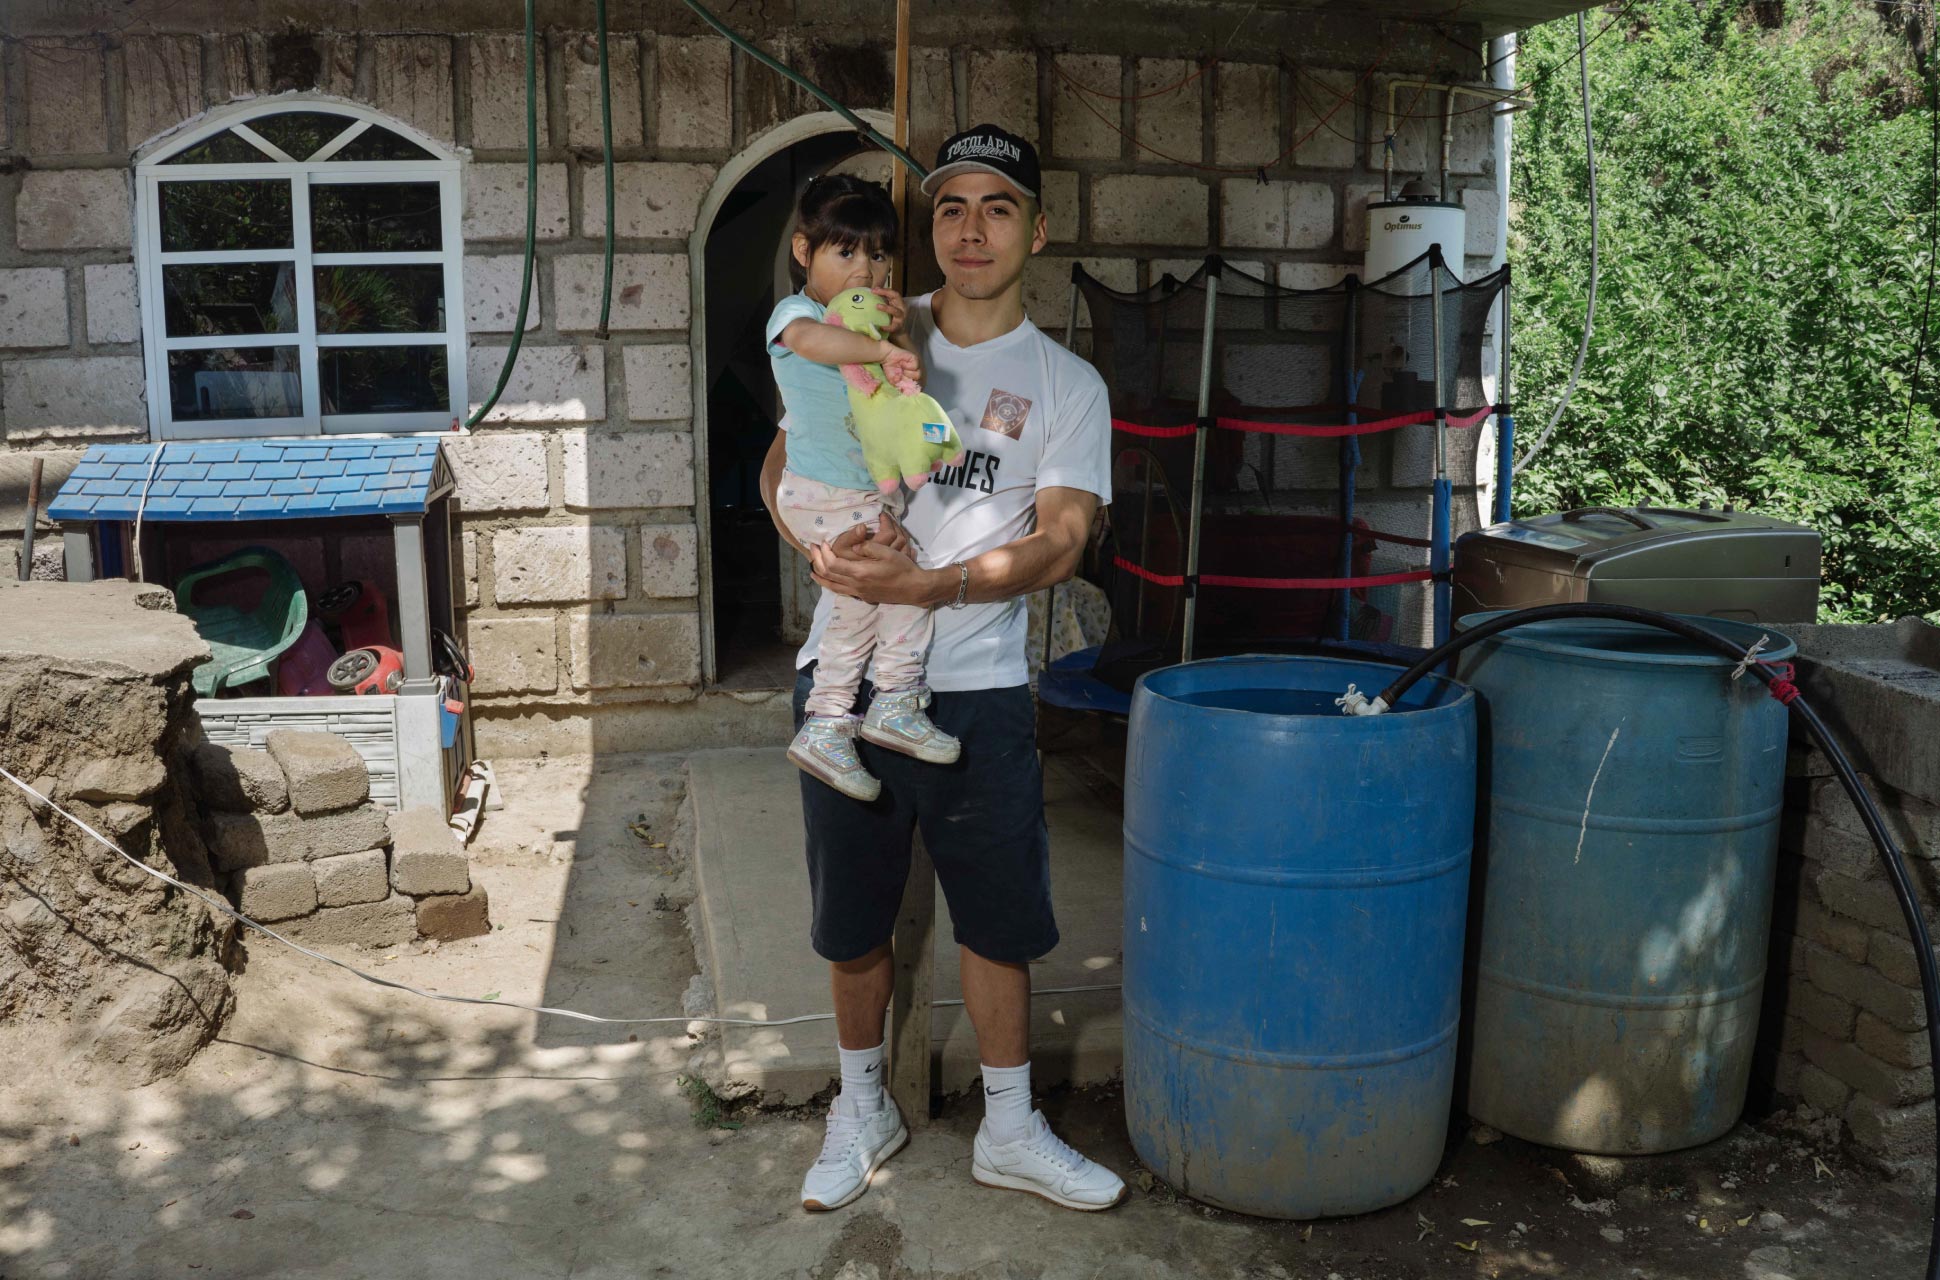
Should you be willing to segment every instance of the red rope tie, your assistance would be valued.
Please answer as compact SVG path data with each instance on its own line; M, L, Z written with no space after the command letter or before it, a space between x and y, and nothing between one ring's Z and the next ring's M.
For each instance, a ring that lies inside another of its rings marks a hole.
M1790 706L1802 693L1794 682L1795 671L1794 664L1787 662L1761 663L1775 673L1768 686L1771 696L1785 706Z

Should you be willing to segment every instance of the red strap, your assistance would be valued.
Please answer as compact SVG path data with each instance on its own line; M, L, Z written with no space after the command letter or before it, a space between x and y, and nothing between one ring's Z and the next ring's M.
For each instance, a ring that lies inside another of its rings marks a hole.
M1193 423L1174 427L1155 427L1134 423L1122 419L1112 418L1111 423L1113 430L1136 436L1160 439L1169 439L1189 437L1195 433L1196 427Z
M1215 425L1222 429L1246 432L1315 437L1334 437L1370 434L1397 429L1404 426L1432 423L1436 418L1433 410L1423 410L1407 414L1360 423L1317 425L1285 423L1270 423L1223 417L1215 419ZM1493 411L1492 405L1466 414L1449 416L1446 421L1451 428L1462 429L1474 426L1486 419Z
M1787 662L1760 664L1769 667L1776 672L1768 687L1772 697L1788 707L1802 694L1794 682L1795 672L1794 664Z
M1200 575L1200 585L1252 589L1288 590L1293 589L1341 589L1378 586L1429 580L1433 575L1429 569L1377 575L1341 578L1268 578L1225 575ZM1185 580L1182 575L1158 574L1121 556L1116 556L1113 561L1117 567L1160 586L1183 587Z

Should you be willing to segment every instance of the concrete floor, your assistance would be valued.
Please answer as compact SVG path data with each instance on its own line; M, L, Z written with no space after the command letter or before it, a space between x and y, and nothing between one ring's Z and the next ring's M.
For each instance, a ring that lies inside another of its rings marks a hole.
M976 1189L966 1167L977 1107L953 1101L850 1210L808 1217L794 1203L800 1174L819 1146L821 1127L810 1109L745 1113L738 1130L699 1128L680 1081L697 1049L682 1024L614 1028L417 1000L259 942L237 984L239 1010L221 1038L178 1077L141 1090L80 1090L33 1069L34 1055L0 1045L10 1076L0 1095L0 1273L8 1280L153 1280L160 1277L476 1280L495 1278L747 1277L751 1280L1093 1280L1097 1277L1394 1280L1542 1277L1854 1280L1917 1275L1927 1207L1843 1158L1824 1124L1766 1123L1684 1156L1628 1162L1570 1160L1508 1139L1483 1145L1457 1133L1434 1185L1407 1205L1361 1218L1301 1225L1247 1219L1184 1202L1137 1168L1110 1090L1053 1093L1044 1108L1075 1143L1129 1176L1137 1194L1111 1215L1076 1216L1029 1197ZM696 969L683 913L693 889L675 830L683 763L672 756L501 763L510 808L490 815L473 849L500 928L476 941L358 958L377 972L444 991L561 1004L612 1014L677 1017Z
M828 969L810 948L798 772L779 748L697 753L689 762L697 946L716 1010L728 1016L773 1019L829 1008ZM1120 1075L1122 1022L1117 990L1057 993L1062 988L1113 986L1121 981L1122 815L1117 791L1078 753L1056 753L1045 758L1045 793L1061 944L1033 966L1034 986L1043 994L1033 1003L1034 1080L1041 1085L1105 1083ZM725 1028L704 1074L725 1093L754 1089L770 1104L799 1104L826 1087L838 1073L835 1041L828 1023L807 1023L785 1028ZM941 1092L961 1092L977 1080L980 1063L973 1029L960 1002L959 957L940 890L937 894L932 1038L935 1079Z

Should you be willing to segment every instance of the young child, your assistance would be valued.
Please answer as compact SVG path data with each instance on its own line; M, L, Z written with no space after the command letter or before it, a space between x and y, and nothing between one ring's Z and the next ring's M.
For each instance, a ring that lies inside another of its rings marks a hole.
M894 204L880 185L847 175L825 175L812 181L802 195L791 249L800 291L778 303L765 328L773 372L790 420L777 503L784 524L804 546L818 545L857 525L875 534L884 511L900 518L907 504L902 485L870 475L841 366L879 365L889 385L911 389L921 370L912 352L829 320L830 303L868 304L857 292L898 300L887 288L888 254L899 229ZM806 772L858 801L876 800L882 787L857 756L854 736L931 763L953 763L961 750L958 741L936 727L926 713L925 663L935 629L932 611L920 606L871 604L837 595L818 654L804 725L789 747L789 759ZM863 719L853 714L865 666L873 656L874 696Z

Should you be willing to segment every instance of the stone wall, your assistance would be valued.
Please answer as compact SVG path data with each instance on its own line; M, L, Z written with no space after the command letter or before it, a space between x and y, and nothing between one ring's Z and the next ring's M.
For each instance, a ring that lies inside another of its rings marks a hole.
M1933 1175L1934 1087L1920 986L1904 918L1863 822L1826 760L1795 727L1784 820L1762 1059L1776 1092L1843 1119L1854 1143L1880 1161L1930 1179ZM1863 776L1903 852L1930 931L1940 929L1940 630L1912 617L1886 627L1786 627L1801 644L1801 686Z
M299 942L386 947L421 937L449 941L490 932L486 890L472 881L466 852L438 810L418 808L391 814L370 801L366 763L348 741L331 733L278 730L268 733L263 751L203 742L192 755L211 863L239 912Z
M202 903L134 866L4 780L0 780L0 1055L15 1073L69 1073L141 1084L174 1072L216 1034L233 1003L224 959L233 924ZM117 582L92 584L0 583L0 763L148 866L208 891L217 887L183 781L194 734L188 671L208 653L187 619L175 615L168 593Z
M596 46L586 31L551 29L544 34L537 273L525 347L501 403L474 434L450 441L462 504L467 638L477 661L481 751L584 748L590 725L667 717L699 691L701 628L687 247L700 205L723 165L777 124L818 107L671 4L630 5L611 42L619 221L612 338L595 338L602 231ZM913 149L925 157L960 123L992 119L1040 143L1053 245L1028 271L1027 305L1043 327L1063 331L1071 261L1126 289L1180 270L1211 248L1288 286L1328 285L1359 263L1365 202L1380 190L1379 104L1391 77L1475 78L1475 33L1302 13L1254 13L1247 7L1122 5L1107 23L1079 12L980 10L918 17ZM136 0L121 36L87 35L51 5L30 7L0 60L0 428L9 449L68 449L92 439L142 439L146 426L132 243L130 154L146 140L215 105L272 92L320 91L367 103L462 149L470 391L479 400L499 373L516 310L524 189L521 37L453 24L458 34L339 30L339 8L289 2L275 31L225 27L230 8ZM812 6L796 22L753 29L770 49L858 108L890 106L888 6ZM1429 520L1424 428L1368 441L1361 511L1381 528L1422 536ZM1483 115L1469 114L1455 136L1452 184L1469 210L1469 264L1482 265L1496 246L1493 160ZM1318 487L1277 495L1294 509L1327 509L1332 463L1308 469ZM1415 123L1396 140L1403 173L1430 161L1429 132ZM1194 78L1191 55L1220 46L1245 19L1223 62ZM433 29L439 4L417 4L412 18ZM1472 501L1460 497L1457 533L1472 522ZM1194 166L1262 167L1259 177Z

